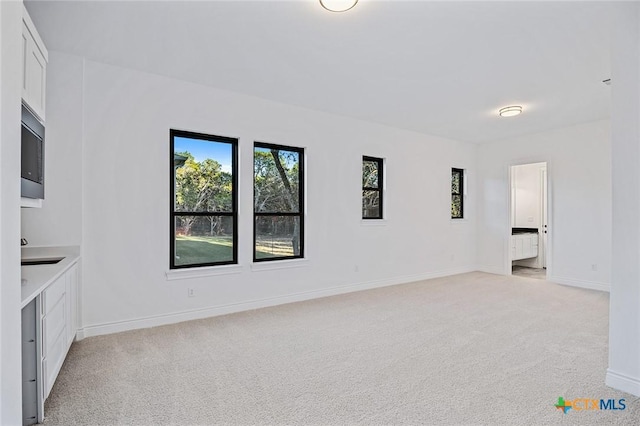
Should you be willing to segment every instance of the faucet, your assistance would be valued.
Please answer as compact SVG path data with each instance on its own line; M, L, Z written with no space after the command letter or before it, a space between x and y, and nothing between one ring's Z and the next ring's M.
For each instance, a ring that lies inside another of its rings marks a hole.
M20 239L21 244L21 248L23 246L26 246L28 243L27 239L23 238Z

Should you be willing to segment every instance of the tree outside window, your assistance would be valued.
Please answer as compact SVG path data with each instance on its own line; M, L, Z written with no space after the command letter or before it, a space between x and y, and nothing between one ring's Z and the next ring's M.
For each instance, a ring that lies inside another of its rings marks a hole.
M383 219L383 159L373 157L363 156L362 169L362 219Z
M279 260L304 257L304 150L299 148L256 142L254 148L254 261Z
M464 169L452 168L451 181L451 219L460 219L464 218Z
M171 167L170 269L228 264L237 264L237 230L236 157L237 139L181 131L170 130L171 157Z

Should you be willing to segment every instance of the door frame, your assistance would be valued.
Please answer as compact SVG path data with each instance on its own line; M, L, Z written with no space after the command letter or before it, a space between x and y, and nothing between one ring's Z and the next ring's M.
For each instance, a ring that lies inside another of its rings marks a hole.
M551 163L548 159L528 159L524 160L511 162L507 167L507 185L508 189L507 194L507 207L508 211L506 223L506 232L504 240L505 251L504 256L504 275L512 275L512 264L511 241L512 229L514 224L513 207L514 194L512 170L514 166L519 166L538 163L546 163L546 184L547 188L546 205L547 226L546 243L544 247L544 263L546 266L546 276L545 278L548 282L552 276L553 266L553 210L552 206L553 196L553 173ZM540 228L545 229L543 223Z

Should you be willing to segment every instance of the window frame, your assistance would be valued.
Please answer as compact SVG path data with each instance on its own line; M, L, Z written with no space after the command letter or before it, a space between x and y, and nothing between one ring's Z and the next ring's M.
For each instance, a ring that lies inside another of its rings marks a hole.
M453 206L453 199L454 195L460 196L460 215L459 217L451 215L451 220L456 220L465 219L464 199L465 195L465 169L452 167L451 170L451 179L454 173L459 173L459 193L454 193L453 188L451 188L451 198L450 203L451 201L450 207Z
M377 163L378 171L378 188L362 186L362 191L377 191L379 198L379 216L373 217L374 216L365 217L361 211L362 220L384 220L384 201L383 197L384 187L384 159L382 158L362 155L362 163L367 162L373 162ZM363 197L363 194L360 195Z
M170 229L169 232L170 243L169 248L169 270L196 268L208 267L224 265L238 265L238 141L240 141L236 138L173 129L170 129L170 181L169 214ZM175 146L174 137L181 137L202 140L219 143L227 143L231 145L232 205L232 212L212 212L208 211L196 212L175 211L175 182L176 168L174 164ZM233 237L232 260L227 261L211 262L183 265L176 265L175 260L176 241L175 240L175 220L177 216L225 216L232 217L233 221Z
M253 150L253 161L254 169L252 181L253 193L252 201L253 211L253 242L252 255L254 263L286 260L301 259L305 259L305 174L305 161L306 163L305 149L303 148L264 142L254 141ZM256 212L255 207L255 152L256 148L269 149L274 149L298 153L299 157L298 170L298 213L288 212ZM300 255L261 258L257 258L256 242L257 232L256 221L257 217L272 217L275 216L299 217L300 225Z

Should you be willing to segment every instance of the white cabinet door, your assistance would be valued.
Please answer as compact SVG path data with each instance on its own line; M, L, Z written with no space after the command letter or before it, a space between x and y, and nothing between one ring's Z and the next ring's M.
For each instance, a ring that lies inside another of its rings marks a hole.
M64 317L66 312L66 300L63 298L49 315L45 316L44 321L43 328L45 339L46 354L43 360L44 386L44 399L47 398L51 390L66 356L66 329L64 321Z
M43 400L47 398L63 364L67 353L76 335L77 327L77 301L78 267L76 262L68 268L65 273L44 290L42 296L43 309L42 326L42 342Z
M512 235L511 239L512 249L512 260L518 260L530 258L534 258L538 256L538 234L528 233L526 234L520 234Z
M67 318L67 303L66 286L67 278L66 273L57 279L48 287L43 292L42 342L43 399L47 398L64 360L66 353L67 332L66 328Z
M66 301L64 296L58 302L53 308L53 309L46 314L43 320L43 326L44 344L45 350L44 354L47 358L49 355L49 350L62 333L66 336L65 324L66 326ZM64 277L59 278L64 280Z
M522 259L523 257L523 246L524 242L522 238L519 237L521 236L513 236L512 239L513 239L514 251L514 256L511 258L514 260Z
M22 97L24 101L39 118L44 122L45 118L46 71L47 59L48 54L25 8L23 15L23 26L22 30L23 34L22 47L23 58L22 65Z

